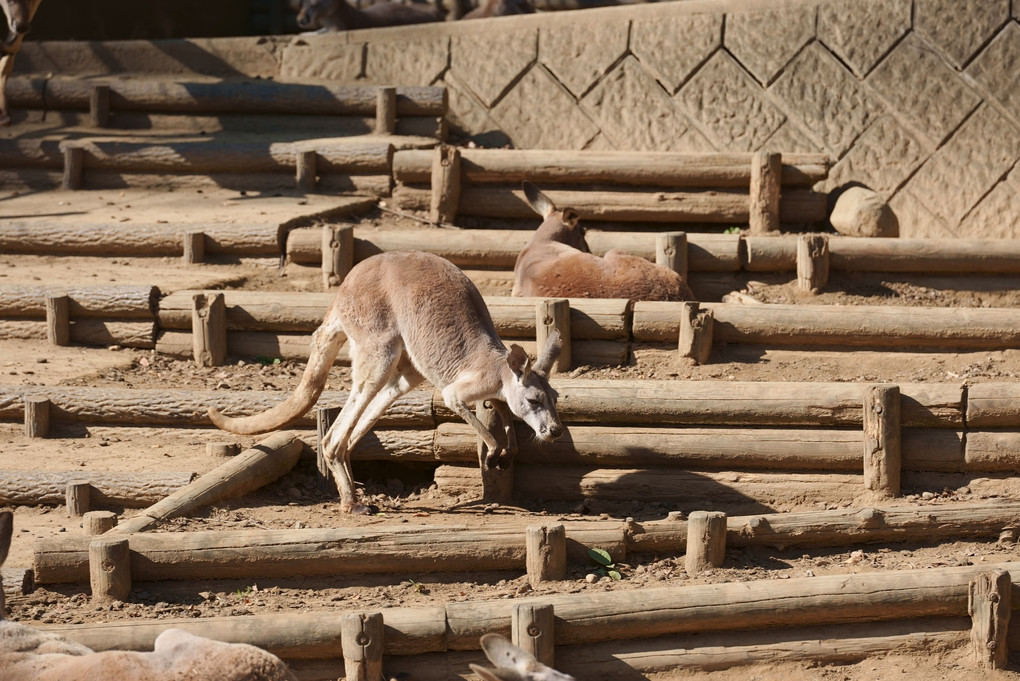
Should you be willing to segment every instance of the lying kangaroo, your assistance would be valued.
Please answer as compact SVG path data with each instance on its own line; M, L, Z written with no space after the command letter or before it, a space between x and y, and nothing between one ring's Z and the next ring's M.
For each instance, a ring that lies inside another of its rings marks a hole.
M353 388L337 419L323 439L323 455L334 475L344 512L365 513L369 509L358 504L348 456L353 445L370 430L391 403L426 380L441 390L445 404L476 429L488 448L485 466L501 466L505 457L514 455L515 444L510 411L525 421L542 440L550 441L563 434L555 404L557 396L546 377L562 346L558 335L552 335L534 365L520 346L512 344L509 353L497 335L489 313L478 290L460 270L442 258L428 253L392 251L370 257L354 267L341 285L320 327L313 333L309 361L297 389L286 401L261 414L242 418L226 418L213 408L208 414L217 427L239 434L255 434L281 428L310 409L323 391L331 365L344 342L349 340ZM468 406L489 399L499 415L509 444L502 448Z
M483 0L478 6L465 14L461 19L465 20L504 16L535 13L535 10L530 0Z
M4 593L0 587L0 677L5 681L162 681L189 679L193 681L296 681L295 677L277 657L256 647L244 644L228 644L199 637L178 629L167 629L156 638L153 652L108 651L96 652L71 640L4 619ZM10 511L0 512L0 566L6 559L11 542L13 515Z
M539 662L534 656L518 647L500 635L494 634L486 634L481 637L481 647L492 664L496 665L496 669L488 669L475 664L469 664L470 668L485 681L574 681L573 677L557 671Z
M693 300L694 296L684 280L676 272L616 249L610 250L603 258L590 253L577 212L571 208L557 209L549 198L530 183L524 181L523 186L528 203L544 220L518 256L515 265L512 295L519 296L604 298L625 298L633 300L655 300L676 301Z
M443 21L444 13L432 5L416 4L404 4L382 1L363 9L352 8L345 0L300 0L297 20L298 26L305 30L317 29L322 33L356 29L426 23Z

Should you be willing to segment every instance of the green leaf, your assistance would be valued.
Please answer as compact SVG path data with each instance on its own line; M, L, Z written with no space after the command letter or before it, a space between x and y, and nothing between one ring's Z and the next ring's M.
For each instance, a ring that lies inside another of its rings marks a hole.
M614 570L609 570L608 574L612 579L616 581L620 581L622 579L622 575L618 571Z
M604 566L608 566L613 564L612 559L608 552L602 549L589 549L588 554L591 559L597 563Z

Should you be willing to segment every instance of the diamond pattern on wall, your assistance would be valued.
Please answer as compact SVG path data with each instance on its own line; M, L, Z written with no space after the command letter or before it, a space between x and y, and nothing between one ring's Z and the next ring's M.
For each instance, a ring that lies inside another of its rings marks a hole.
M858 2L824 2L818 9L818 20L817 37L859 76L865 76L889 49L911 28L912 0L858 0Z
M768 84L806 43L815 36L815 13L800 6L782 9L770 9L762 11L730 13L727 18L724 44L728 51L762 84Z
M582 104L616 148L638 150L674 150L679 139L689 126L682 113L678 111L670 98L653 77L643 70L639 62L630 55L615 68L582 100Z
M933 145L939 145L980 102L979 97L929 48L913 35L909 35L872 72L867 81L890 105L891 109L898 112L902 120Z
M982 238L1020 238L1020 212L1017 208L1020 204L1020 168L1015 168L1003 181L999 182L987 196L970 212L961 225L961 233L969 233L980 234Z
M957 68L962 68L978 50L1009 17L1009 0L915 0L915 29L940 49ZM954 15L960 17L960 21L947 21L946 18Z
M491 111L492 116L511 139L515 147L525 149L582 149L597 135L598 129L579 109L574 99L542 66L536 65L527 72L516 85Z
M967 71L968 75L988 92L991 97L1001 105L1014 122L1020 123L1020 25L1011 21L977 58L971 64Z
M908 176L922 163L928 152L916 138L891 115L885 115L876 120L857 140L849 152L832 167L825 188L830 190L850 182L860 182L888 198Z
M577 98L581 96L627 51L628 27L626 22L581 22L577 25L541 29L539 36L539 59Z
M435 40L422 40L410 42L377 42L368 44L365 62L365 75L368 83L383 85L393 84L423 86L431 85L446 69L449 51L448 38L443 37Z
M829 152L837 157L842 155L864 130L880 109L862 86L827 50L816 43L803 51L772 86L771 91L781 98L790 115L798 118L806 129L819 138Z
M759 149L765 142L785 121L785 116L765 96L762 90L727 53L719 51L692 77L675 98L685 106L689 114L701 124L716 147L723 151L753 151Z
M631 50L649 72L673 94L708 56L721 45L723 19L722 14L706 14L662 16L652 20L634 20L632 26Z
M280 70L282 80L321 79L329 80L339 84L354 84L362 73L364 44L339 43L334 40L324 40L316 36L309 36L310 40L303 39L288 47L283 53Z
M508 87L537 57L537 29L502 32L481 32L477 34L459 35L453 38L451 46L451 70L459 80L472 90L486 106L492 106Z

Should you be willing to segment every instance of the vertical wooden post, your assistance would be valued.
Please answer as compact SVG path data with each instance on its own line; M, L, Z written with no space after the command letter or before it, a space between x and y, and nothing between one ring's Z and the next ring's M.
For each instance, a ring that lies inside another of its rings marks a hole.
M229 457L234 456L240 452L241 448L240 444L232 442L208 442L206 445L206 455L214 457Z
M803 234L798 236L797 253L797 277L799 290L810 293L817 294L826 286L829 275L829 251L828 236L821 234Z
M322 263L323 286L325 290L339 286L353 267L353 225L324 225L322 233Z
M69 312L70 298L66 295L49 295L45 297L46 320L48 341L53 345L66 346L70 344L70 321Z
M526 565L529 582L532 587L536 588L544 582L563 580L566 576L566 543L565 528L561 523L552 525L530 526L526 527Z
M681 358L688 359L699 365L707 363L710 357L713 339L714 315L710 309L702 310L698 302L684 302L679 331L678 351Z
M430 220L435 223L453 223L457 214L461 189L461 157L459 149L450 145L441 144L434 149L431 173L431 187Z
M543 299L536 302L536 344L540 355L553 329L558 330L562 341L562 348L550 374L568 371L572 365L570 310L569 299Z
M108 511L89 511L83 514L83 534L87 536L93 536L100 535L116 527L118 520L116 513Z
M89 569L93 603L98 604L127 600L131 587L131 577L129 544L127 538L101 537L90 542L88 551L89 557Z
M82 183L83 171L84 149L72 144L63 145L63 157L64 161L62 181L62 188L66 190L75 190L80 189Z
M69 480L65 487L65 498L67 515L71 517L80 517L90 510L91 484L85 480Z
M376 111L375 133L380 135L385 134L394 134L396 130L397 106L396 88L392 87L379 87L376 92L377 96Z
M25 435L30 438L44 438L48 436L50 427L50 400L44 396L26 395L24 399L24 419Z
M296 160L296 181L297 189L304 194L309 194L314 193L317 185L317 152L314 150L302 150L297 153Z
M996 570L980 575L969 583L968 613L972 618L971 642L972 654L978 665L983 668L1004 669L1008 661L1007 633L1010 625L1012 593L1010 572L1003 570Z
M751 235L759 235L779 231L780 225L779 217L781 181L782 158L780 153L764 151L753 153L752 160L749 199L749 226Z
M97 83L92 85L90 91L90 126L96 128L103 128L107 127L109 123L110 105L110 86L107 84L101 84Z
M688 516L688 528L685 561L685 567L689 576L694 577L708 567L721 567L725 560L727 525L726 513L718 512L695 511Z
M483 440L479 437L477 441L477 448L482 484L482 500L486 502L504 504L512 501L515 462L513 457L507 457L510 463L503 468L487 467L485 463L487 448ZM476 404L476 415L489 432L493 435L501 447L506 447L508 443L501 419L489 401L481 401Z
M345 614L341 620L341 647L344 660L346 681L378 681L383 678L382 669L384 634L384 625L382 612Z
M193 352L195 364L201 367L218 366L224 363L227 354L226 327L226 311L223 293L198 293L193 296L192 319Z
M901 477L901 441L900 390L898 385L874 385L868 387L865 393L863 422L864 428L864 470L865 488L877 499L897 497L900 493Z
M664 232L656 235L656 264L676 272L686 281L688 277L688 248L686 232Z
M324 456L323 443L328 430L340 413L342 407L318 407L316 411L317 431L316 463L319 474L318 486L321 491L336 490L333 476Z
M527 603L514 605L511 626L511 642L526 652L534 656L540 663L553 667L555 663L554 606L550 604Z
M198 231L186 231L183 237L183 263L187 265L203 263L205 259L205 236L204 232Z

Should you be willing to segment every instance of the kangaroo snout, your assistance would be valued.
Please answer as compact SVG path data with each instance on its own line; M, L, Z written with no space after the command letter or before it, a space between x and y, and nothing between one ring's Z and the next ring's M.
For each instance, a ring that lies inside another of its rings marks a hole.
M546 426L542 426L540 430L544 439L551 441L555 440L562 436L564 431L562 425L558 424L554 424Z

